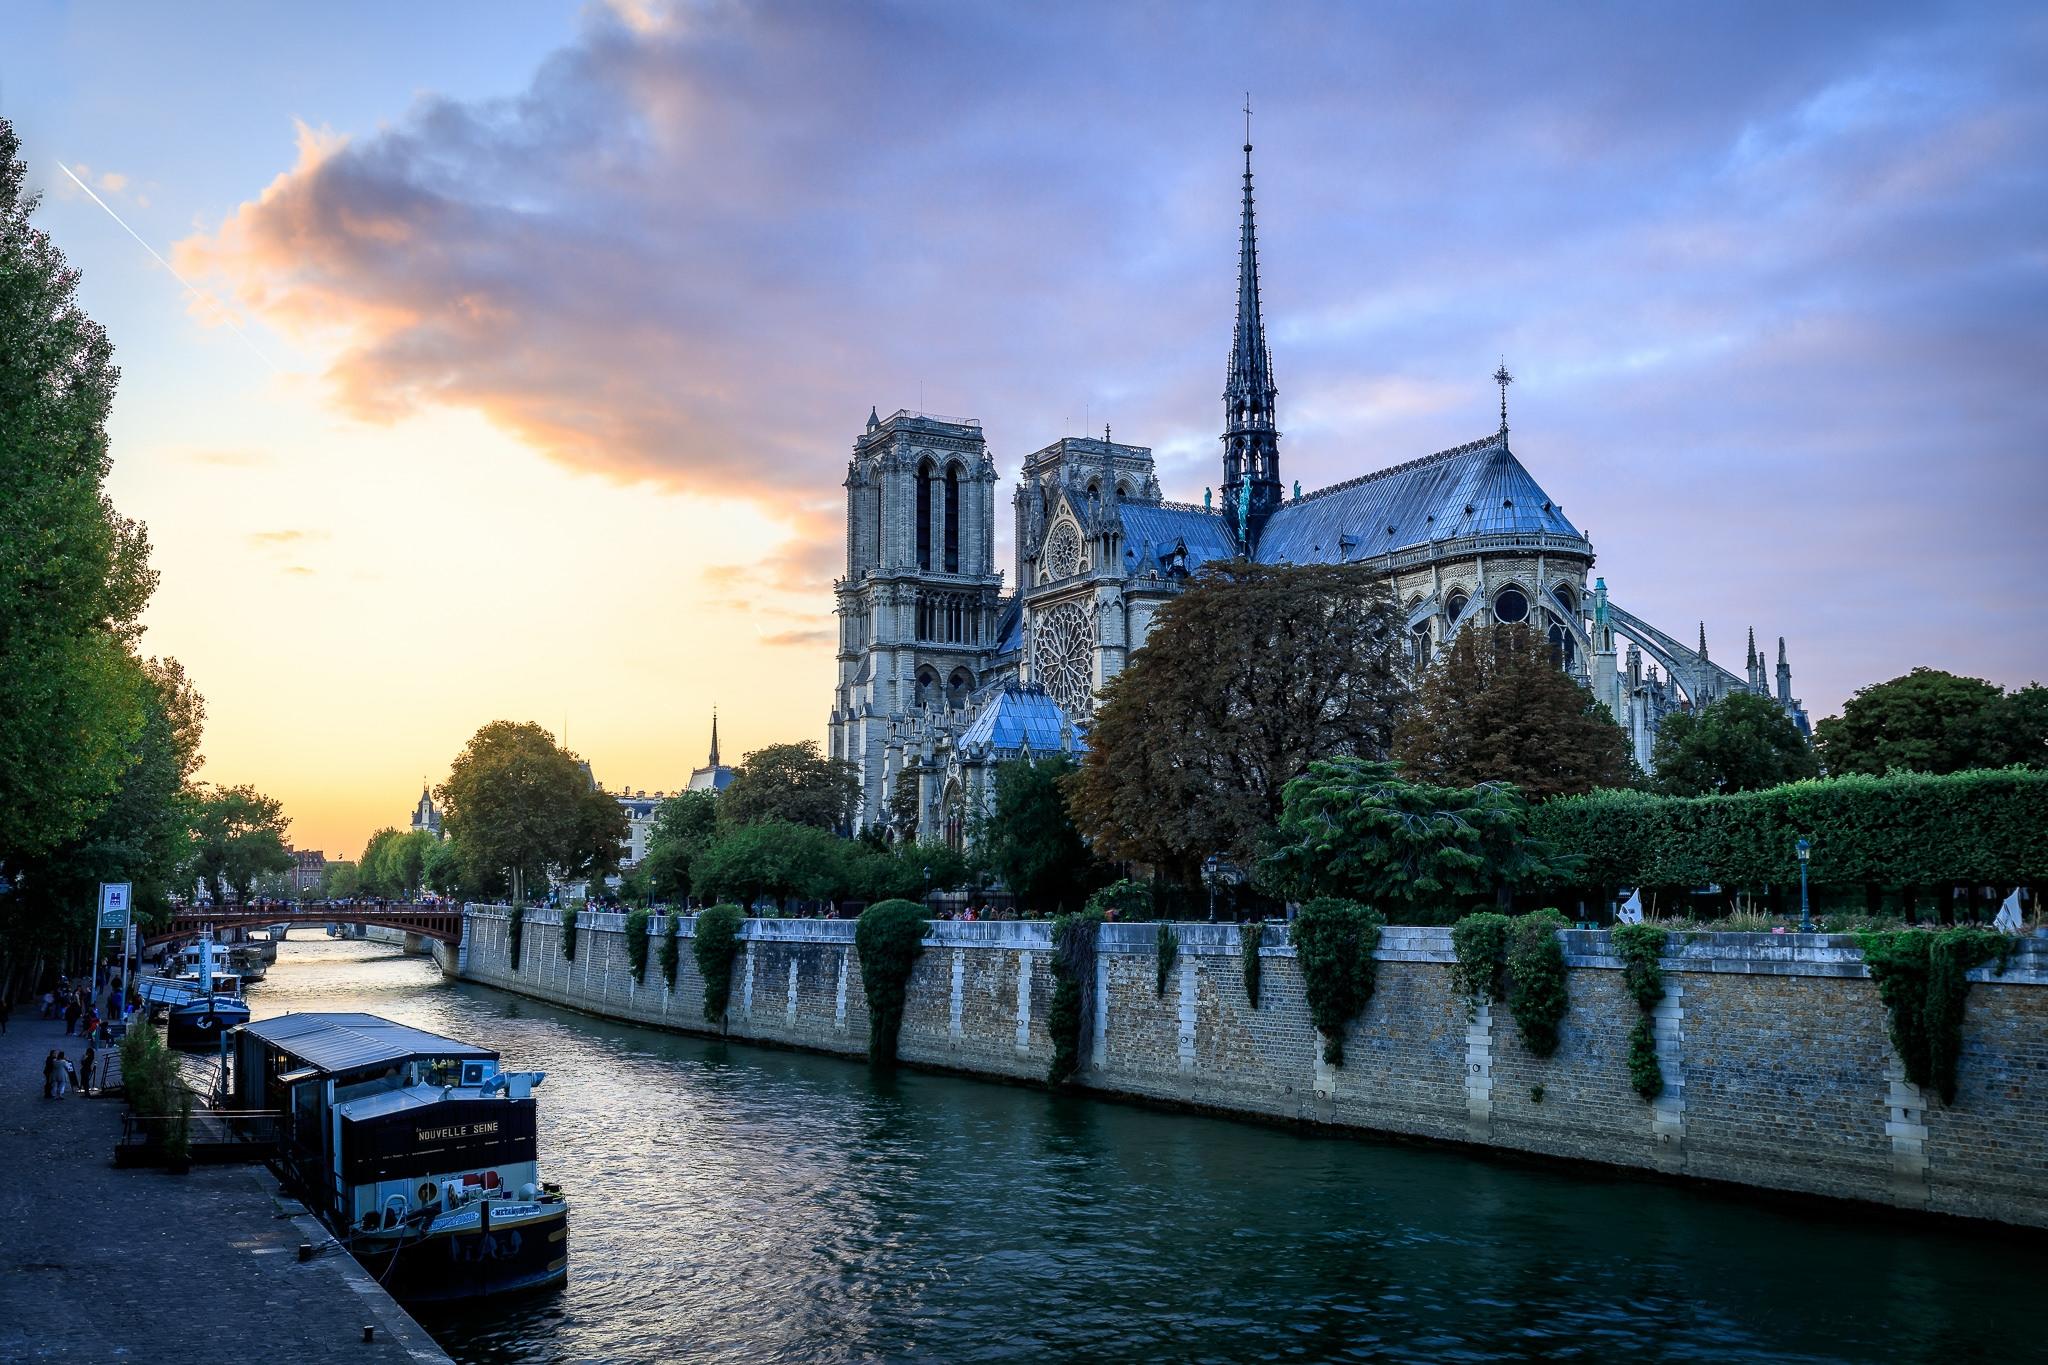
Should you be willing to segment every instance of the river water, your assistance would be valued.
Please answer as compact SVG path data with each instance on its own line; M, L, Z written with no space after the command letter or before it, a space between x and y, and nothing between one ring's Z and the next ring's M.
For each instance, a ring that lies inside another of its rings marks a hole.
M507 1066L548 1072L539 1094L542 1171L571 1198L570 1281L560 1292L421 1320L458 1361L997 1362L1058 1360L1689 1361L2039 1360L2038 1301L2048 1263L2040 1243L1945 1226L1897 1223L1856 1209L1788 1210L1730 1193L1487 1160L1454 1151L1286 1130L913 1072L878 1078L861 1062L687 1038L589 1018L479 986L444 982L430 960L302 931L248 996L258 1018L294 1010L365 1010L500 1050Z

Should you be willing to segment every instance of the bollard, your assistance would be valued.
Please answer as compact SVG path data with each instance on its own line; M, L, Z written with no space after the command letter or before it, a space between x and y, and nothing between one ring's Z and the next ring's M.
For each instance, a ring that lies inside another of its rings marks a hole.
M314 1253L314 1248L312 1244L303 1242L298 1245L298 1260L302 1263L310 1261Z
M370 1344L374 1342L375 1336L375 1327L372 1325L364 1325L362 1328L362 1341L366 1344Z

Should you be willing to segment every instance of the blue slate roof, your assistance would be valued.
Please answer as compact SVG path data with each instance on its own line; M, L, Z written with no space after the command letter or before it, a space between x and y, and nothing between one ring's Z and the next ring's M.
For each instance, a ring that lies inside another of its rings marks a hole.
M1184 542L1188 553L1187 567L1191 572L1210 561L1235 557L1237 552L1234 538L1221 514L1184 506L1125 503L1119 507L1130 564L1138 571L1163 568L1164 558Z
M1346 563L1454 537L1491 534L1547 534L1577 537L1581 535L1509 450L1504 432L1318 491L1276 509L1259 534L1255 557L1262 563Z
M1074 752L1086 749L1078 732L1066 724L1063 713L1042 687L1034 685L1010 685L991 696L959 739L959 750L976 756L1021 754L1027 747L1035 753L1050 754L1061 752L1065 733Z

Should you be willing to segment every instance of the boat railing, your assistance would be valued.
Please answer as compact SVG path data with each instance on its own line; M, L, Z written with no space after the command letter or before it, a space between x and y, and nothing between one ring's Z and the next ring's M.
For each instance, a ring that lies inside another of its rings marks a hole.
M282 1132L283 1114L278 1111L248 1111L204 1109L185 1115L144 1115L129 1113L122 1115L122 1135L115 1153L116 1165L145 1165L171 1151L179 1124L185 1124L186 1144L192 1161L225 1163L266 1160L275 1153Z

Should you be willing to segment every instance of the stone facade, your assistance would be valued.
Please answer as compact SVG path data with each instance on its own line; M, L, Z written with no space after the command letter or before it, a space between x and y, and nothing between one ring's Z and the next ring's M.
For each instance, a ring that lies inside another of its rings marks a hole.
M1956 1104L1930 1104L1899 1077L1882 1006L1849 940L1820 935L1674 934L1656 1026L1667 1091L1648 1103L1630 1088L1625 1054L1636 1014L1604 932L1567 932L1571 1003L1554 1057L1532 1058L1505 1007L1469 1008L1454 992L1448 930L1394 927L1383 933L1376 996L1347 1034L1342 1068L1323 1063L1293 951L1269 931L1259 1008L1247 1006L1236 927L1186 924L1164 994L1157 990L1153 925L1104 925L1080 1085L1102 1093L1348 1128L1444 1140L1724 1182L2048 1228L2048 939L2028 939L2003 975L1973 971ZM556 912L529 911L520 969L509 969L504 911L472 906L454 971L464 978L625 1021L855 1056L865 1053L868 1021L851 921L748 921L724 1029L706 1024L686 918L675 989L661 980L657 917L644 980L631 979L620 914L583 914L574 962L562 958ZM1043 1081L1050 1060L1051 938L1046 923L934 923L911 978L898 1051L906 1063L1014 1080Z

